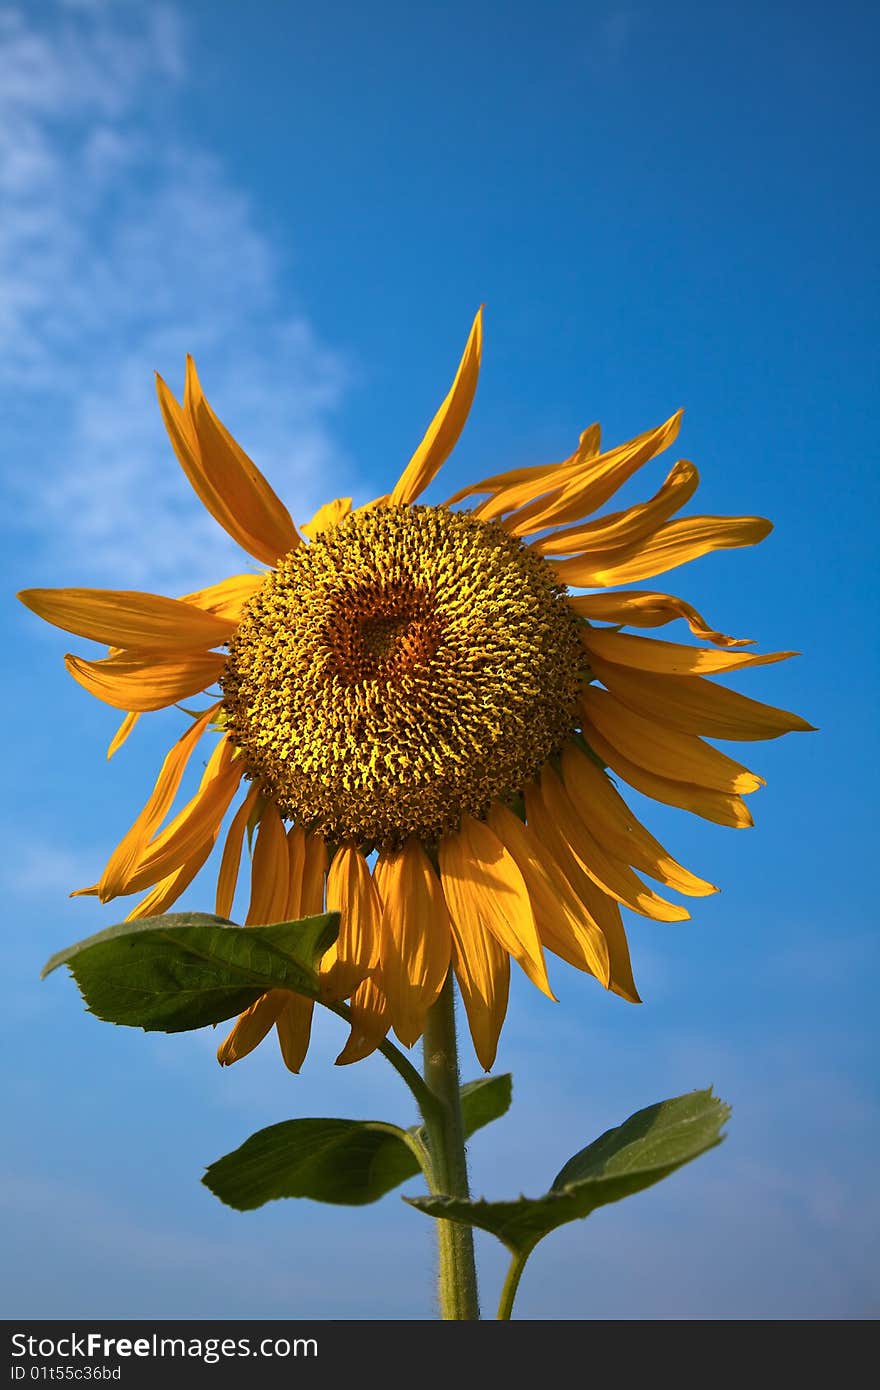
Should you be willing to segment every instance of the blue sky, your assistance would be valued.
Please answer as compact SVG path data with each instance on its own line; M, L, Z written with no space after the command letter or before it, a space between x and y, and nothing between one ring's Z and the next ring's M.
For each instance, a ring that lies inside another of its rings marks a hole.
M436 497L475 474L562 457L594 418L614 443L687 408L678 449L702 470L699 511L769 514L777 529L760 548L698 560L667 581L722 628L804 656L745 675L738 688L805 713L822 731L746 750L769 784L751 800L757 830L728 832L661 807L637 807L681 859L724 888L681 926L631 920L630 941L645 1006L632 1009L565 967L556 971L557 1007L517 979L498 1063L516 1077L512 1112L472 1144L475 1189L498 1196L541 1191L572 1151L643 1104L711 1082L735 1107L727 1144L667 1183L552 1236L524 1276L518 1313L531 1318L872 1317L878 1310L876 935L876 450L869 412L877 377L876 13L865 3L736 6L496 3L279 5L40 0L0 6L0 351L6 647L3 842L7 988L2 1024L10 1129L0 1168L6 1232L3 1302L7 1317L426 1317L432 1313L430 1224L393 1197L362 1211L277 1203L249 1217L224 1210L197 1182L203 1166L262 1125L295 1115L348 1114L409 1121L408 1099L381 1060L335 1070L336 1021L322 1022L302 1076L286 1074L272 1045L221 1073L210 1033L170 1038L108 1027L86 1015L70 981L36 981L48 953L123 915L66 893L91 880L140 804L175 717L146 720L111 765L103 757L115 718L66 679L60 658L70 643L13 603L13 590L36 584L98 584L176 592L242 568L233 545L198 508L164 438L151 383L154 368L179 387L186 350L195 353L209 397L302 521L328 496L374 496L401 469L446 389L476 305L487 303L484 371L471 421ZM488 1237L480 1245L487 1307L493 1307L504 1259ZM209 908L213 888L203 879L186 901ZM650 495L663 464L631 494Z

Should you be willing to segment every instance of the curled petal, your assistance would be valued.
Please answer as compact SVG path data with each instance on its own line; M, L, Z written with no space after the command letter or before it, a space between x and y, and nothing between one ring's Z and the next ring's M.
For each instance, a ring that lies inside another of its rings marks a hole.
M674 466L660 490L650 501L604 517L592 522L553 531L532 543L532 548L542 555L571 555L615 550L642 544L651 536L693 496L699 483L699 475L695 467L687 461L679 461Z
M641 467L673 443L678 433L682 414L681 410L662 425L588 461L580 459L558 475L556 487L510 516L505 523L514 534L522 536L536 533L551 526L561 526L576 522L598 509Z
M733 638L712 629L705 619L691 605L676 597L660 593L630 590L621 592L603 592L569 597L569 605L574 613L588 620L641 628L649 628L662 626L678 618L684 619L697 637L723 647L737 647L752 645L753 639Z
M95 661L88 661L69 654L65 656L65 665L70 675L92 695L115 708L129 712L144 712L165 708L185 698L201 692L214 683L224 668L226 657L221 653L209 652L183 655L175 659L164 660L150 655L131 652Z

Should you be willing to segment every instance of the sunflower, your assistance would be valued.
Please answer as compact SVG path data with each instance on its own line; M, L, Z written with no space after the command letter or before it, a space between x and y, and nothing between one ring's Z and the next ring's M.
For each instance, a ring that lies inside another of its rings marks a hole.
M695 492L699 476L691 462L676 461L659 491L645 503L594 516L637 470L675 442L681 415L606 452L593 424L564 461L502 472L475 482L436 507L417 501L454 448L471 406L479 373L482 325L478 312L452 386L393 491L356 510L348 497L328 502L299 532L281 500L209 406L189 357L182 406L159 377L159 403L174 451L195 492L219 524L264 568L177 598L127 591L33 589L19 597L44 620L111 648L105 659L64 658L70 675L92 695L126 713L107 753L116 753L142 715L203 693L209 698L168 753L142 810L88 893L103 901L147 890L128 917L153 916L171 908L208 860L239 792L220 855L215 911L230 917L246 833L253 838L248 925L339 910L340 938L320 964L326 999L350 999L353 1027L339 1062L362 1059L392 1030L406 1047L415 1044L451 967L459 983L477 1056L490 1069L507 1006L511 958L552 999L544 952L554 953L624 999L638 1003L620 906L659 921L680 921L690 914L644 880L695 898L717 890L681 864L640 824L614 784L617 777L651 798L734 828L752 824L744 799L763 780L705 740L762 740L811 727L801 718L717 685L710 678L791 655L747 653L748 640L722 635L680 597L618 586L649 579L713 550L756 544L771 525L756 517L674 516ZM286 1066L298 1071L308 1048L313 1002L273 990L241 1015L217 1053L224 1065L249 1053L275 1027ZM208 738L214 739L195 795L170 816L188 762ZM701 644L678 644L620 630L656 628L682 619Z

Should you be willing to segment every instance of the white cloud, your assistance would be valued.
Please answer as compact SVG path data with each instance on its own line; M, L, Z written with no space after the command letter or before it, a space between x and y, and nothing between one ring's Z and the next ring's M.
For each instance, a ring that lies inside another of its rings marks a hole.
M283 262L251 202L220 159L197 144L175 116L177 96L187 80L185 41L177 13L167 6L121 7L67 0L40 11L11 8L0 13L0 187L6 208L0 228L0 400L5 420L7 521L45 548L46 582L108 582L182 589L247 565L239 551L202 511L173 459L156 407L152 374L157 368L179 389L185 352L193 351L212 401L300 518L326 499L329 477L345 491L344 465L327 423L347 380L341 356L321 343L308 319L290 307L282 287Z

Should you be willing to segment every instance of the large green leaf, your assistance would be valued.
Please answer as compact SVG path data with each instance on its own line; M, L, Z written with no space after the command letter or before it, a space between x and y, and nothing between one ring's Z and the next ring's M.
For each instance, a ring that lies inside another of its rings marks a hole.
M647 1188L722 1141L721 1130L731 1111L707 1089L693 1092L640 1110L617 1128L608 1131L566 1163L545 1195L534 1200L524 1197L510 1201L472 1201L446 1196L431 1196L408 1199L412 1205L434 1217L450 1219L489 1230L517 1255L522 1256L549 1232L574 1219L586 1217L595 1209Z
M169 1032L199 1028L225 1020L244 1010L270 988L284 988L313 998L318 996L317 964L338 934L339 917L336 912L267 926L242 928L209 914L179 913L125 922L111 927L53 956L42 971L44 977L59 966L67 964L78 985L89 1010L104 1021Z
M384 1122L309 1118L283 1122L256 1132L237 1149L210 1165L201 1181L224 1203L239 1210L251 1210L279 1197L304 1197L329 1203L359 1205L373 1202L418 1173L419 1163L411 1144L422 1142L419 1128L408 1132ZM506 1112L511 1099L511 1076L503 1075L474 1081L461 1089L464 1128L468 1136Z

